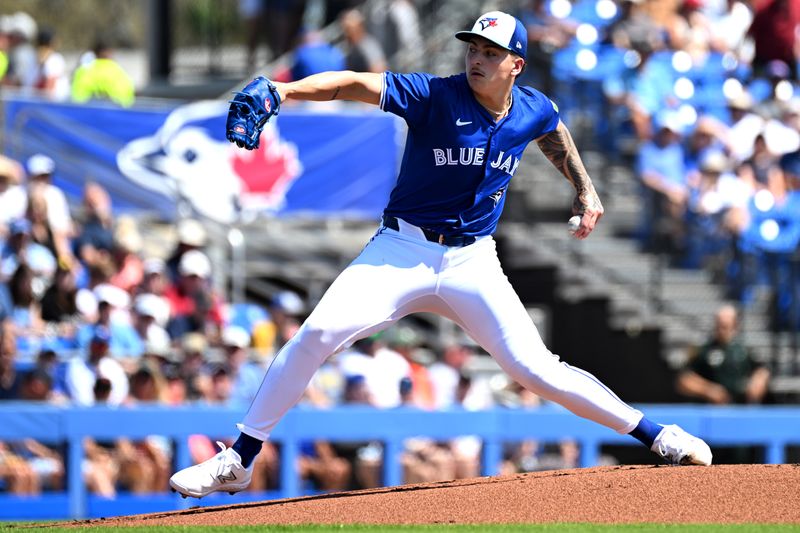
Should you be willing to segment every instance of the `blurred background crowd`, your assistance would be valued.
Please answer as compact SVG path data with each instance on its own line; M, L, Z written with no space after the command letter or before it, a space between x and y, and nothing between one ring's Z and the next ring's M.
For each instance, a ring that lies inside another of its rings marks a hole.
M800 329L798 251L800 240L800 91L797 84L800 53L800 3L792 0L549 0L486 2L443 1L463 23L445 25L445 36L430 24L442 7L423 0L243 0L220 4L239 40L231 46L242 60L238 77L259 71L283 82L326 70L430 70L442 75L459 69L460 57L429 52L486 8L499 7L517 15L528 28L530 58L521 82L541 89L561 107L564 118L582 145L633 171L642 216L629 238L644 252L660 254L678 268L707 270L725 286L729 303L716 310L708 340L689 349L674 389L687 400L717 404L769 402L770 366L755 357L737 332L738 317L766 286L774 300L771 329L791 332ZM0 155L0 398L58 405L134 407L138 404L248 406L275 351L291 338L313 303L305 290L274 290L265 301L231 301L226 273L217 268L205 221L184 215L171 223L167 239L148 240L139 217L115 210L114 195L97 182L86 182L79 196L68 195L53 182L60 169L50 153L39 153L21 161ZM406 321L331 358L316 375L302 402L319 408L355 404L387 409L403 406L425 409L535 408L541 401L486 364L487 355L460 334L443 343L412 321ZM116 60L115 48L128 44L100 32L62 54L57 24L50 27L22 10L0 13L0 82L3 90L49 100L79 103L103 99L125 108L158 91L136 77L137 65ZM85 441L84 479L92 492L111 498L117 491L154 492L166 490L173 463L171 442L156 436L144 440ZM333 490L380 486L382 448L379 442L306 442L297 468L311 490ZM57 443L0 442L0 489L20 495L63 489L64 455ZM478 476L481 442L467 436L447 443L418 438L407 442L403 460L407 483ZM577 466L579 450L572 441L511 443L504 454L503 473ZM267 443L257 462L253 491L276 487L279 453ZM228 437L197 435L190 439L192 459L200 462L216 454L214 442Z

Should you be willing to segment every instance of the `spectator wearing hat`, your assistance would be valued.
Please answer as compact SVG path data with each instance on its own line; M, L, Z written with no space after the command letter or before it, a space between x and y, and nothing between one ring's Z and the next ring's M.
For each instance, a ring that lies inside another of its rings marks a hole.
M12 221L9 225L9 237L0 250L0 281L8 281L20 264L25 263L33 271L39 289L38 294L43 293L57 267L56 259L48 249L41 245L31 241L31 222L23 217Z
M7 33L9 41L8 68L2 84L29 89L34 87L37 75L37 57L34 43L37 32L37 25L35 21L28 13L20 11L10 15L6 18Z
M744 161L752 156L757 136L761 135L765 122L759 114L753 112L753 99L749 92L743 89L741 93L727 99L727 106L730 116L728 139L732 157L737 161Z
M180 338L186 333L195 331L209 335L213 338L219 338L219 330L222 324L222 311L220 302L210 285L211 269L211 264L207 256L199 250L190 250L182 255L178 268L178 280L167 289L164 294L170 305L170 319L167 325L167 330L172 338Z
M130 297L127 292L107 283L96 285L92 292L97 302L97 318L93 325L85 325L78 330L77 337L78 346L85 349L91 342L98 328L101 328L109 334L109 355L119 359L140 358L144 352L144 344L130 322Z
M700 163L700 179L692 189L687 212L687 236L684 259L684 266L690 268L700 268L707 256L715 256L726 250L730 243L730 237L725 218L731 208L744 208L753 192L749 185L732 172L729 158L722 151L709 151Z
M52 180L56 167L54 160L45 154L37 153L29 158L26 163L29 185L38 184L45 189L43 193L47 206L47 214L50 226L53 231L61 233L71 237L73 233L73 224L65 194L62 190L53 184Z
M396 351L387 349L382 340L382 335L378 334L355 342L351 348L337 355L336 360L341 375L346 379L351 376L363 376L366 387L375 405L381 408L393 408L401 405L401 380L409 378L411 374L411 367L408 361Z
M129 389L128 378L121 364L109 355L111 340L111 334L107 327L98 326L93 329L93 334L89 343L86 356L76 356L68 361L65 378L67 391L74 404L81 406L87 406L94 405L96 401L94 390L96 381L101 378L108 380L110 384L107 400L108 405L120 405L128 395Z
M184 218L179 221L177 227L177 242L174 249L168 258L166 262L169 274L170 280L174 282L179 278L179 267L180 261L184 253L193 250L201 250L207 245L207 234L200 222L194 219Z
M8 226L11 221L25 216L25 207L27 204L27 197L25 188L21 186L23 174L23 168L15 161L0 154L0 239L4 239L8 234Z
M245 408L251 404L260 386L265 371L259 366L249 361L249 350L251 342L249 333L239 326L229 325L224 328L222 332L221 341L224 352L225 362L233 381L233 387L230 398L230 404Z
M151 337L150 332L154 330L160 330L163 334L159 333L158 337L170 339L164 327L167 323L169 319L169 303L163 298L151 293L142 293L135 297L133 305L134 316L133 321L134 328L142 339L145 340Z
M653 139L642 144L638 152L637 172L642 184L643 205L640 238L647 249L677 250L683 237L683 216L688 195L687 172L685 161L685 151L682 145L682 128L676 112L661 112L654 121L655 131Z
M274 351L278 350L293 337L300 325L300 319L305 311L305 304L302 299L297 293L290 291L281 291L272 296L268 309L271 323L275 327L272 330ZM257 331L253 334L258 339L257 346L260 347L266 342L270 335L267 330L262 329L261 331Z
M181 354L178 371L186 386L187 398L191 401L209 397L211 393L211 377L206 366L206 361L208 349L208 341L203 334L196 332L191 332L184 335L180 342L180 348Z
M690 187L696 179L701 160L709 153L713 151L727 151L727 126L715 117L708 115L701 115L696 122L692 130L688 135L684 144L684 156L686 179Z
M143 356L156 358L158 363L162 364L173 360L173 352L169 335L163 326L166 325L169 315L169 305L164 299L152 294L139 294L134 300L132 318L132 324L139 341L143 346Z
M162 259L155 257L146 258L142 263L142 270L143 276L141 282L133 291L137 299L141 296L146 296L152 300L159 300L158 308L163 315L156 316L156 322L165 329L169 321L171 312L169 300L165 296L165 292L169 286L169 282L166 272L166 264Z
M136 294L153 294L157 296L162 297L169 284L169 279L167 275L167 268L164 260L157 257L149 257L144 260L142 264L143 274L142 282L136 290Z

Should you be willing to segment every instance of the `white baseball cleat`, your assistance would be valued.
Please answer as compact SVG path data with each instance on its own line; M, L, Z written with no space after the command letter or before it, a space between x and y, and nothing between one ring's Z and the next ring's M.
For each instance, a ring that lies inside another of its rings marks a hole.
M231 448L227 448L222 442L216 442L222 450L209 460L176 472L170 479L169 483L171 488L185 497L189 496L199 498L218 491L228 492L232 494L243 490L251 483L253 464L248 468L242 467L240 455Z
M676 425L666 425L658 435L650 449L670 463L676 465L700 465L709 466L712 462L712 453L710 447L702 440L691 435Z

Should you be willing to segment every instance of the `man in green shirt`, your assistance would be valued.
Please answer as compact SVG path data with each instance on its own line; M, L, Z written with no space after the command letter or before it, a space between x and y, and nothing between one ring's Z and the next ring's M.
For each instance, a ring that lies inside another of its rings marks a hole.
M78 68L75 72L72 84L72 99L76 102L85 102L95 99L101 99L110 100L121 106L128 107L134 103L134 86L130 77L117 62L111 59L111 48L105 42L98 42L93 49L95 55L94 59Z
M736 309L731 305L724 305L716 312L714 332L710 339L696 351L684 370L678 375L677 388L680 393L713 404L749 403L753 404L762 403L767 393L770 374L767 368L754 360L750 352L737 337L738 327Z

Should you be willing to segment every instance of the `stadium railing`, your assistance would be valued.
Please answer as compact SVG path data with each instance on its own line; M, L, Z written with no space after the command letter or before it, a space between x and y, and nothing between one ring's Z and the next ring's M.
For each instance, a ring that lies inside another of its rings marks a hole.
M384 447L383 480L386 486L402 484L401 455L404 439L421 436L443 440L465 435L478 436L483 442L481 462L483 475L495 475L501 461L504 443L532 439L553 443L570 437L581 446L580 466L592 466L597 463L601 445L638 445L634 439L580 418L557 406L547 406L535 409L496 409L484 411L444 411L426 412L405 408L386 410L358 407L343 407L327 410L296 408L290 411L273 432L271 439L280 444L280 490L267 493L246 492L233 496L215 494L198 501L166 492L146 495L121 494L111 501L88 494L81 475L84 458L82 442L85 436L108 441L120 437L143 438L149 435L161 435L174 440L176 469L191 465L187 437L194 434L229 437L236 434L235 424L244 413L229 408L141 406L134 408L65 408L9 402L0 406L0 441L13 441L29 438L66 445L66 492L46 492L39 496L17 496L0 493L0 520L78 518L110 516L183 509L196 505L215 505L298 496L305 493L295 469L301 443L318 439L333 441L381 441ZM686 430L707 440L713 446L746 445L764 447L766 463L785 463L787 446L800 444L800 407L762 406L715 407L692 405L670 406L640 406L652 419L681 425Z

